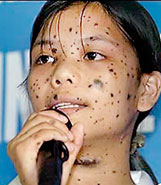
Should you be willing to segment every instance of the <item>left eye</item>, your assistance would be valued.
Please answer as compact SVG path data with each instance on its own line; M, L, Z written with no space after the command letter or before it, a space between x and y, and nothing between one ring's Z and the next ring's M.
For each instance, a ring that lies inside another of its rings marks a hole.
M105 58L105 56L97 52L88 52L84 57L85 60L97 60L95 61L100 60L106 59Z

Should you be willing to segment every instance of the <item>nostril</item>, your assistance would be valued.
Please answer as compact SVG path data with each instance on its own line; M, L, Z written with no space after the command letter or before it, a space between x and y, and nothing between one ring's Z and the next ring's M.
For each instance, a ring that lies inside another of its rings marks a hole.
M60 85L58 84L62 83L58 80L56 80L56 84Z
M68 79L66 80L72 84L73 83L71 79Z

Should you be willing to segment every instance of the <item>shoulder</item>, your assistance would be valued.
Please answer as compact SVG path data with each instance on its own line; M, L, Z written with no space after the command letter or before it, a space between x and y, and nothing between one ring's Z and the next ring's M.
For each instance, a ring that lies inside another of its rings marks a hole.
M152 180L148 174L144 171L131 171L131 177L135 184L138 185L154 185L153 181ZM157 184L160 185L161 185L161 184Z

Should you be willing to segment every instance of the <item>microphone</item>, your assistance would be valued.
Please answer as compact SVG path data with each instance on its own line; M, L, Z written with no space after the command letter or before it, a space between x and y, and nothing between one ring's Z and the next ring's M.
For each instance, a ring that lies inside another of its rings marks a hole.
M51 156L46 159L43 164L43 166L40 171L38 185L61 185L62 170L62 166L64 162L68 160L69 156L69 152L67 148L63 142L62 141L58 141L52 140L50 141L44 142L40 149L40 151L50 152L51 154ZM57 109L54 110L68 118L68 123L67 121L66 125L69 130L72 128L72 125L68 117L64 113Z

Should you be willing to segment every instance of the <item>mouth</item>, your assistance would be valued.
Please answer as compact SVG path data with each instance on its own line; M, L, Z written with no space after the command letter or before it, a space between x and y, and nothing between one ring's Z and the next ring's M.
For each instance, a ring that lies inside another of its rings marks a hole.
M57 110L59 110L65 113L66 114L72 114L77 112L87 107L87 105L85 104L81 104L78 102L56 102L58 103L53 103L55 104L51 106L50 109Z

